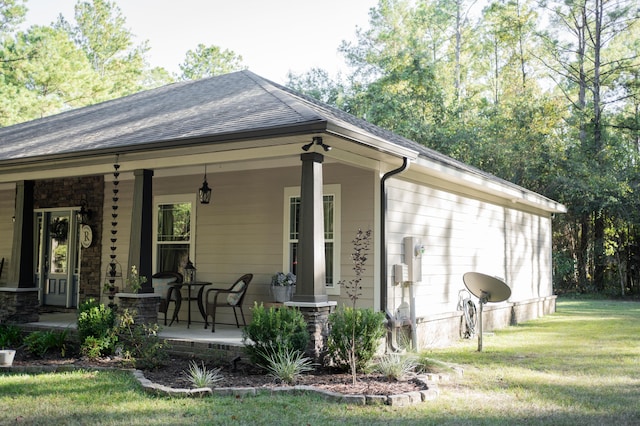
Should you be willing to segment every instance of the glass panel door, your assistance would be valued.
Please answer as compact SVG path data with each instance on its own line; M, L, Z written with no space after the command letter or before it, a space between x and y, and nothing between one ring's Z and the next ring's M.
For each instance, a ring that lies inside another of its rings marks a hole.
M62 211L49 211L36 213L37 239L36 245L37 251L36 279L42 295L42 304L51 306L68 307L77 307L77 284L79 280L79 261L78 226L73 210L64 210Z

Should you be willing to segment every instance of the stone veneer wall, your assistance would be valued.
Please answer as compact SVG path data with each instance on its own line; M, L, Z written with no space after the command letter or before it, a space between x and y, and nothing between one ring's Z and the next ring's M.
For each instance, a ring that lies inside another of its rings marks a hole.
M286 302L285 306L297 307L303 315L307 325L310 337L310 340L306 350L306 355L312 359L317 363L323 363L324 359L327 354L327 343L329 330L328 327L328 319L335 306L335 302L320 306L301 306L305 303L291 302Z
M91 297L99 299L102 289L102 274L100 268L102 255L101 250L104 190L104 176L85 176L79 177L36 181L34 191L34 208L55 208L76 207L81 205L82 200L87 201L87 206L92 212L92 216L89 222L93 232L93 244L86 249L82 249L80 269L79 298L79 304Z
M134 319L135 324L148 324L146 325L157 323L158 315L158 310L160 302L160 296L152 293L145 293L141 294L131 293L117 293L116 296L118 299L118 311L120 312L127 309L131 312L135 312Z
M0 291L0 323L18 324L38 321L38 311L39 303L37 290L29 289L13 289Z

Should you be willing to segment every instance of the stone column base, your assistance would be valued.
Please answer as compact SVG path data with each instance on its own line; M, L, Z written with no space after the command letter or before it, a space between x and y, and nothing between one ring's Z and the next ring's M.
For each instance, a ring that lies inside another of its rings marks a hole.
M39 315L38 310L39 306L38 293L38 288L18 288L0 287L0 323L6 323L19 324L39 321Z
M327 352L327 340L329 331L328 326L328 321L329 315L333 310L338 302L309 303L309 302L292 302L285 302L285 306L298 308L303 315L307 324L310 336L310 341L305 354L316 363L322 364Z
M127 309L131 312L135 311L134 322L139 325L142 324L157 324L158 310L160 302L160 295L147 293L142 294L132 293L117 293L116 296L119 300L118 310L121 312Z

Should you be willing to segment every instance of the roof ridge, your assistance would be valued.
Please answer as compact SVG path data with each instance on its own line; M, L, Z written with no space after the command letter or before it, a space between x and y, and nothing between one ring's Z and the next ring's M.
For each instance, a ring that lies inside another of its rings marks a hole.
M288 95L293 95L283 86L268 79L262 77L248 70L243 70L239 72L242 73L253 81L264 90L280 102L285 105L300 116L302 120L315 120L322 121L326 123L327 119L323 117L303 102L299 101L297 96L286 96L281 92L286 91Z

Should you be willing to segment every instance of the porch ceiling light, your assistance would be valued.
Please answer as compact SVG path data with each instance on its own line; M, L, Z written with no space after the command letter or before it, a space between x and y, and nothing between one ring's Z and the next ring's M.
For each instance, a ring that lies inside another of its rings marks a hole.
M208 186L206 174L206 164L205 166L205 170L203 183L201 187L199 189L199 199L201 204L209 204L211 200L212 193L212 189Z
M310 148L315 144L321 146L324 150L325 151L329 151L333 148L332 147L324 143L322 137L313 137L311 142L302 146L303 151L309 151Z

